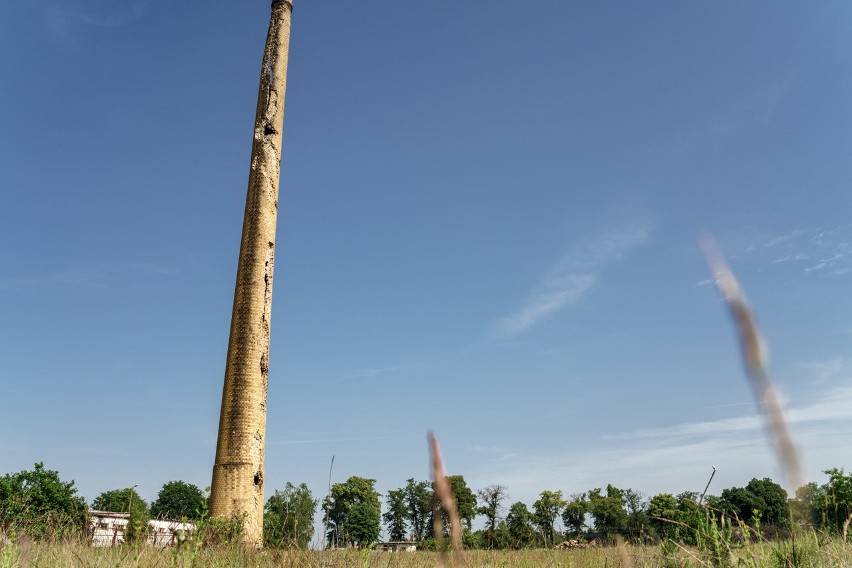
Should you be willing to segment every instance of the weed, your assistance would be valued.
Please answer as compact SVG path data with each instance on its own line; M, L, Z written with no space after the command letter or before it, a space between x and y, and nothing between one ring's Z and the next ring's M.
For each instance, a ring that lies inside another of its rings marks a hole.
M20 550L15 541L15 533L13 532L6 536L0 535L0 568L11 568L12 566L16 566L20 557Z

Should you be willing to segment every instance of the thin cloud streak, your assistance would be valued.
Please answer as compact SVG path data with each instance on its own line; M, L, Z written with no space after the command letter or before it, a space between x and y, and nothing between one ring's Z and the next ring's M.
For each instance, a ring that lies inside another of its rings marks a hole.
M741 433L762 430L763 425L759 415L750 415L748 416L732 417L716 420L685 423L663 428L640 430L627 434L608 437L614 440L623 439L627 440L654 439L677 439L698 436L705 436L738 432ZM786 408L786 419L792 424L806 424L818 422L843 421L852 420L852 385L843 385L830 390L823 396L810 404Z
M471 472L471 478L508 485L514 497L531 502L542 488L561 488L569 494L612 483L620 487L630 487L649 493L700 490L703 477L712 463L718 466L720 473L714 483L716 493L725 487L744 484L752 477L781 477L772 457L761 418L757 413L715 420L699 421L617 435L602 436L593 447L577 448L569 444L552 452L520 452L506 460L498 454L480 461L479 471ZM836 461L848 448L847 433L852 423L852 376L836 381L836 387L822 389L822 396L799 404L788 405L787 415L796 443L803 452L808 480L818 480L823 469L841 465Z
M150 0L120 0L114 1L92 0L80 0L48 5L43 12L45 22L49 29L55 32L67 33L71 28L85 26L100 28L118 28L140 19L147 13Z
M847 224L829 228L819 227L806 230L798 229L779 234L761 234L747 237L747 244L733 245L734 252L729 258L741 260L748 258L752 263L756 260L780 270L784 267L790 267L804 274L815 276L819 275L838 276L852 272L852 226Z
M517 334L525 331L549 315L578 302L586 292L592 288L597 280L595 274L571 274L564 277L560 287L549 290L550 286L534 292L527 305L515 314L501 321L498 327L499 333L504 336Z
M492 328L492 337L503 338L523 333L551 315L577 303L594 288L600 279L600 274L606 266L623 258L625 254L646 242L650 235L651 229L643 224L608 232L594 241L582 243L573 247L569 252L554 264L531 294L526 303L512 315L499 320Z

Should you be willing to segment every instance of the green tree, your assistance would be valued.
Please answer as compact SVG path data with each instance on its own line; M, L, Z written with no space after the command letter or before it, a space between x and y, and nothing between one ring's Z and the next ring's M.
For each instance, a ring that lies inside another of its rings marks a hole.
M408 522L415 539L418 542L422 541L430 534L429 521L431 513L431 505L433 493L430 482L424 481L417 482L412 478L407 480L407 484L404 489L406 504L408 508L409 512Z
M744 522L758 522L764 525L770 525L778 527L787 527L789 523L787 504L787 493L782 487L767 477L761 480L753 479L743 488L735 487L723 490L719 502L720 509L726 514L733 516Z
M201 490L195 485L180 481L172 481L165 484L159 492L156 500L151 504L150 513L152 517L168 519L196 519L200 517L205 504L205 498Z
M536 533L532 526L533 517L526 504L522 502L515 502L510 507L506 519L506 524L510 539L510 548L515 549L525 548L531 546L536 541Z
M662 539L676 540L679 532L679 512L677 506L677 501L673 495L666 493L661 493L651 498L647 508L647 513L649 517L649 522L656 536Z
M569 527L574 535L578 536L582 534L585 526L585 520L586 514L589 510L589 504L585 493L573 495L570 501L567 502L562 514L563 522L567 530Z
M305 483L301 484L297 487L287 481L283 491L276 490L265 504L264 525L264 540L266 546L276 548L297 548L306 549L314 533L313 521L318 503Z
M95 510L115 512L129 512L130 516L126 536L126 542L130 543L139 541L146 533L150 516L148 505L138 494L133 487L104 491L93 500L92 506Z
M388 491L386 498L387 510L383 515L383 519L388 530L391 540L400 541L407 539L407 519L412 515L406 500L406 492L404 488Z
M717 508L717 498L713 496L708 496L708 505L707 509L697 504L698 492L684 492L676 496L666 493L656 495L647 503L646 512L651 533L658 538L691 545L697 544L697 536L705 529L708 518L708 512Z
M632 489L626 489L622 493L627 514L626 529L625 536L633 542L643 542L651 538L650 532L651 528L646 508L645 498L643 494Z
M330 547L367 547L377 540L380 533L381 511L379 496L374 487L376 480L352 476L346 482L333 484L330 495L323 500L322 507L328 517L330 528L327 538Z
M491 485L482 489L477 492L479 499L480 505L475 512L486 517L486 527L484 531L484 546L489 549L496 548L496 539L497 527L502 517L505 507L503 503L508 497L506 487L501 485Z
M506 520L501 520L498 525L495 534L494 548L501 550L512 548L512 538L510 533L508 524Z
M623 491L609 484L604 495L599 487L588 492L589 504L589 510L594 519L596 530L608 538L614 534L621 533L625 530L627 523L627 513L624 508L625 504Z
M841 531L845 522L852 513L852 473L846 474L843 469L832 468L823 472L829 476L829 481L821 487L820 495L816 499L818 504L816 513L822 521L822 526L834 531Z
M801 527L808 528L816 528L822 526L820 510L819 506L822 494L822 489L814 482L810 482L797 489L795 493L795 498L791 500L790 504L792 511L794 521Z
M555 544L557 534L554 524L556 520L560 515L567 503L564 499L561 490L553 491L544 490L540 493L540 497L533 505L534 512L533 515L535 524L539 527L540 533L543 537L545 546Z
M462 541L462 547L467 550L483 549L487 546L485 542L485 531L483 530L472 531L471 529L463 532Z
M35 463L34 470L6 474L0 478L0 527L18 531L37 539L51 536L59 536L80 531L85 524L87 507L84 499L78 495L73 482L62 482L57 471L45 469L43 463Z
M788 527L790 522L788 503L788 496L786 491L782 486L768 478L765 478L761 480L753 479L747 484L746 489L763 500L766 508L762 510L761 523L771 525L778 527Z
M476 497L472 490L468 487L462 475L451 475L446 478L450 487L451 492L456 502L457 510L463 525L463 529L470 530L473 518L476 514ZM448 514L440 502L435 502L434 507L433 514L440 514L445 533L449 535L449 530L450 526ZM435 525L430 521L430 535L431 533L431 527Z
M366 548L378 541L380 534L380 529L381 515L380 507L364 502L359 502L354 505L349 512L346 525L346 530L352 545L359 548Z
M678 513L678 518L684 527L679 528L678 539L682 542L689 545L698 545L700 533L705 530L708 522L713 516L712 511L718 508L718 498L714 496L707 496L704 502L706 506L699 505L699 493L692 491L681 492L676 497Z

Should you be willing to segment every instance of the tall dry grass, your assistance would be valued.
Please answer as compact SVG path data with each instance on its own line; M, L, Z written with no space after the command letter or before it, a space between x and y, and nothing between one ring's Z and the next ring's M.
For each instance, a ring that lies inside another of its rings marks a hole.
M438 552L380 552L365 550L338 550L332 551L288 550L243 551L237 547L207 548L190 552L179 549L156 549L130 546L108 549L91 548L82 543L39 543L20 547L7 545L0 549L0 568L67 567L115 568L120 567L159 568L185 567L212 568L241 567L254 568L293 567L318 568L430 568L443 566L443 561ZM695 549L685 548L665 552L660 546L620 545L595 549L496 551L467 551L465 563L474 568L536 568L543 567L610 568L621 567L666 568L714 566ZM801 547L796 565L805 568L852 568L852 547L837 539L826 541L815 534L800 539ZM733 547L729 558L724 565L757 568L773 568L787 566L788 551L786 543L757 542Z
M769 374L765 343L761 335L755 318L738 282L713 238L706 234L701 240L701 244L718 290L728 307L738 333L746 372L759 407L766 420L767 432L778 457L789 490L794 491L805 483L799 456L788 427L777 391Z
M450 524L449 531L453 560L462 563L466 562L462 549L461 535L462 527L458 511L456 500L448 483L439 444L434 432L429 431L428 436L429 447L431 456L432 472L435 498L439 500L447 514ZM439 551L439 560L442 567L448 560L443 541L444 535L441 516L437 510L433 510L433 533L436 539Z

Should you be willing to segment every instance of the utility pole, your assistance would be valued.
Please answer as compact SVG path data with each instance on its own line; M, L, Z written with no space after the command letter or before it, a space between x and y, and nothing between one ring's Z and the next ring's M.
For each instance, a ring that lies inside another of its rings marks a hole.
M216 454L212 478L210 501L210 516L241 520L244 525L240 543L247 548L261 548L263 543L264 465L272 291L283 122L291 19L293 0L273 0L261 71L247 194L226 365Z

